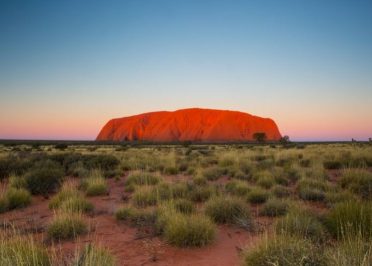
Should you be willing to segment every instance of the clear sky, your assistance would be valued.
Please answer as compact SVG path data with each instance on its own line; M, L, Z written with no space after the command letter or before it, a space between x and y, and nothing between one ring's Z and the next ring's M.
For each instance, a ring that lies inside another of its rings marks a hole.
M283 134L287 134L294 140L334 140L367 139L372 136L372 1L312 0L277 1L191 0L73 1L0 0L0 138L25 139L94 139L105 122L111 118L152 111L199 107L238 110L260 116L274 118Z

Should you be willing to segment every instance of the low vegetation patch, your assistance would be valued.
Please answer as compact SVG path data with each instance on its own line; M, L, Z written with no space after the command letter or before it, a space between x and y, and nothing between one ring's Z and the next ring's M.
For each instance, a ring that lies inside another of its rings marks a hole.
M187 215L177 212L170 207L163 207L158 213L158 220L157 224L159 230L164 237L167 242L173 245L181 247L197 247L204 246L210 243L214 240L216 228L212 221L207 217L201 214L195 214Z
M326 225L330 233L335 237L340 238L357 236L359 235L366 239L372 240L372 203L370 202L349 201L337 204L332 208L330 212L326 218Z
M80 186L80 188L84 190L87 196L93 196L106 195L108 192L108 187L106 183L106 181L102 174L100 170L94 170L89 177L82 180Z
M218 223L223 223L238 224L242 223L246 224L251 223L251 217L250 212L246 203L242 200L237 198L227 197L216 197L212 198L206 203L205 212L212 220Z
M252 203L253 204L260 204L266 202L269 197L269 193L266 191L262 189L258 188L253 188L248 194L247 198L248 202Z
M309 265L326 266L327 262L326 258L321 250L310 242L304 239L288 236L280 236L276 235L269 239L265 237L258 246L253 249L248 250L245 255L245 266L269 266L274 265L287 266L305 266Z
M102 247L93 245L91 244L87 244L83 249L83 250L78 253L74 265L77 266L103 266L101 265L110 266L114 266L115 264L115 260L108 250Z
M260 212L261 215L268 216L272 217L285 215L287 211L289 206L287 202L279 199L273 198L271 199L269 199L263 206L261 211Z
M52 221L48 227L47 232L49 239L60 240L73 239L80 235L85 234L88 230L87 226L83 219L82 215L78 213L66 213L60 212L56 213Z

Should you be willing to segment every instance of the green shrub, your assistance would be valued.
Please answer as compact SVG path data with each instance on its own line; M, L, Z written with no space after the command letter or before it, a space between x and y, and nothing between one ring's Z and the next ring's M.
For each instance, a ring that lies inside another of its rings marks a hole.
M367 202L350 201L346 202L343 202L335 205L327 216L326 219L326 225L330 233L334 236L338 238L346 237L350 237L360 235L366 239L372 239L372 202Z
M159 183L160 182L160 178L157 176L147 173L135 173L129 175L126 180L125 185L129 185L133 184L138 185L155 185Z
M87 232L87 227L80 213L57 213L48 227L47 231L48 237L55 240L59 240L72 239L78 236Z
M32 194L39 194L46 195L54 191L59 188L63 180L64 172L61 166L57 163L49 160L50 161L43 161L35 164L35 165L25 176L26 182L28 188Z
M277 234L280 234L294 236L305 239L309 239L314 242L324 242L327 234L323 225L315 216L308 211L301 210L297 209L292 209L286 216L281 219L276 223L275 228Z
M103 265L108 266L113 266L115 265L115 261L113 257L108 250L102 247L97 247L91 244L89 244L84 247L83 251L78 253L76 259L73 265L76 266L101 266Z
M271 239L266 238L256 247L247 251L245 255L245 266L270 266L274 265L283 266L307 266L309 265L324 266L328 264L322 250L311 244L312 243L304 239L286 236L273 236Z
M253 188L248 194L247 198L248 202L255 204L260 204L266 202L269 196L269 193L266 191L262 189L258 188Z
M229 181L225 186L226 191L227 191L233 195L240 196L245 196L249 193L250 189L248 184L246 182L234 180L233 181Z
M11 239L7 239L0 237L0 265L7 266L19 265L23 266L48 266L52 265L51 258L49 257L47 249L35 243L35 240L29 237L25 237L13 236Z
M183 247L204 246L212 242L215 236L215 226L211 220L207 217L203 215L199 214L193 214L189 216L172 210L160 210L158 217L158 226L163 235L167 242L171 244L176 246Z
M288 209L288 203L282 200L273 198L271 199L270 199L264 204L262 209L260 212L261 215L272 217L285 215Z
M212 198L206 203L205 212L212 220L218 223L222 223L239 224L243 222L246 224L250 223L251 219L250 211L249 211L248 207L245 202L240 199L227 197L216 197Z
M342 188L348 188L354 193L364 199L372 199L372 173L369 172L364 170L348 170L343 173L343 174L340 180L340 184Z

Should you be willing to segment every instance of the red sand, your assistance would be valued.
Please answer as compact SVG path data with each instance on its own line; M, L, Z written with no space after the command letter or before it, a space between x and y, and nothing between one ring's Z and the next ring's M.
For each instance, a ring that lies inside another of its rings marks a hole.
M259 132L265 132L268 140L279 140L281 135L275 122L271 119L254 116L246 113L235 111L204 109L193 108L189 109L184 109L171 112L164 111L147 113L138 115L110 120L101 130L96 140L130 141L139 140L164 142L189 141L200 141L209 142L218 141L222 142L233 141L246 141L253 140L253 134Z
M92 231L76 240L57 242L52 245L48 241L44 242L50 247L54 246L57 250L57 255L60 265L69 265L78 248L88 243L97 243L109 249L116 259L118 265L163 265L167 266L176 265L184 266L189 265L206 265L227 266L240 265L240 252L245 246L254 242L259 238L259 234L251 233L243 229L232 226L222 225L218 227L216 238L211 245L200 248L178 248L169 245L158 237L154 237L151 233L145 234L138 229L115 220L114 213L117 208L123 204L124 179L118 181L108 180L110 191L109 196L101 196L86 198L96 206L93 215L86 217ZM46 240L46 229L53 216L53 212L48 207L49 200L42 197L33 197L31 205L24 209L19 209L0 214L0 221L13 223L24 233L31 233L41 241Z

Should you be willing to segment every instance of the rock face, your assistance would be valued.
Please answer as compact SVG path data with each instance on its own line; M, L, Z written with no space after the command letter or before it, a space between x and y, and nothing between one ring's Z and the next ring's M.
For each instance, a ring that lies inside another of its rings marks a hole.
M109 120L101 130L96 140L103 141L137 141L135 140L162 142L192 141L209 142L222 142L245 141L253 140L253 134L259 132L263 132L267 135L267 140L278 140L282 137L277 126L273 120L268 118L262 118L245 113L236 111L190 108L192 109L184 109L171 112L165 111L153 112Z

